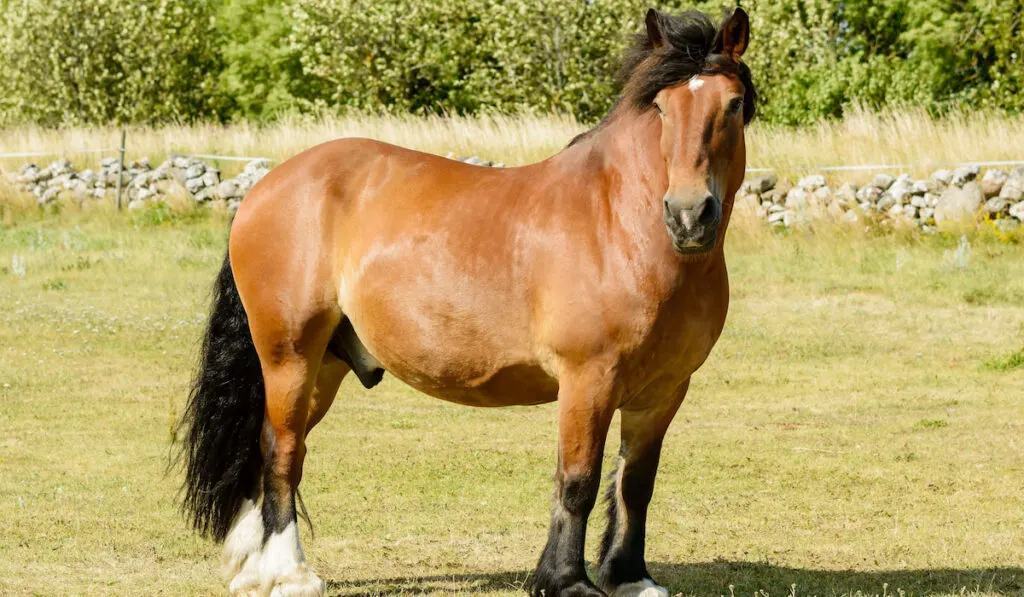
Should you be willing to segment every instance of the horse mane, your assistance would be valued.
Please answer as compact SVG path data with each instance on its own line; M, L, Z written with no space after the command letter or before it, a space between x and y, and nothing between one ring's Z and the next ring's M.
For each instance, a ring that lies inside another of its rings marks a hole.
M663 89L686 81L697 75L727 73L735 74L744 85L744 123L748 125L755 113L757 96L749 69L745 64L713 51L720 42L721 27L715 25L709 16L699 11L692 10L676 16L658 12L657 16L664 38L664 43L656 48L646 32L634 35L633 44L624 52L617 78L622 92L609 112L594 129L578 135L570 142L570 146L587 137L609 120L622 105L642 112L652 109L654 98ZM722 20L723 25L731 17L732 11L727 9Z

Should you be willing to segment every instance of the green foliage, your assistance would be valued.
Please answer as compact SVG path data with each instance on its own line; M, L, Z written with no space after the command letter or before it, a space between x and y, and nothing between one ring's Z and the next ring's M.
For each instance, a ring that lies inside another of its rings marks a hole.
M641 31L647 2L639 0L283 0L140 0L123 4L110 0L0 1L0 123L33 122L46 124L173 121L205 118L267 120L292 112L320 113L348 111L434 113L521 112L570 113L587 122L600 118L615 100L618 59L633 34ZM752 22L751 46L746 56L761 95L760 117L772 123L799 124L842 115L855 104L871 109L924 105L934 113L981 108L1012 113L1024 111L1024 0L745 0ZM722 0L667 0L658 7L670 12L696 7L716 15Z
M135 0L127 3L114 0L34 0L30 2L8 1L0 15L0 124L26 121L51 125L122 122L142 122L197 119L213 115L216 99L213 82L219 64L212 35L210 3L204 0Z
M217 91L229 105L229 113L236 118L263 120L295 110L298 104L298 98L308 97L317 93L306 86L308 79L303 73L300 61L301 51L289 45L292 26L288 7L278 0L224 0L218 11L217 18L218 41L224 65L218 76Z
M985 368L992 370L1004 372L1020 368L1024 368L1024 348L1021 349L1008 355L990 360L985 363Z
M588 3L553 0L498 2L494 0L400 0L384 3L367 3L350 0L296 0L291 48L302 52L303 71L319 80L325 95L308 98L316 107L348 107L371 111L385 110L470 113L483 109L513 111L570 112L587 121L602 116L614 98L613 74L626 38L624 32L637 30L642 18L641 3L633 0Z

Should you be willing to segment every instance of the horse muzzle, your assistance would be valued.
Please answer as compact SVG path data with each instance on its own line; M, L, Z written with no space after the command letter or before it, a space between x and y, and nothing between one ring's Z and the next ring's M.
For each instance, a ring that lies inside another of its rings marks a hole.
M708 195L702 199L687 205L666 197L664 201L664 213L663 218L676 251L682 254L703 253L708 252L715 246L722 217L722 205L720 200L712 195Z

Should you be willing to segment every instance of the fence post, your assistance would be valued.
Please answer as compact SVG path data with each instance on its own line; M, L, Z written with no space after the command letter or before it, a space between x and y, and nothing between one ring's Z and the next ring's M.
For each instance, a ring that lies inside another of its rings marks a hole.
M122 127L121 141L119 151L119 158L120 166L118 171L118 175L116 191L116 211L121 211L122 188L125 162L126 142L126 128Z

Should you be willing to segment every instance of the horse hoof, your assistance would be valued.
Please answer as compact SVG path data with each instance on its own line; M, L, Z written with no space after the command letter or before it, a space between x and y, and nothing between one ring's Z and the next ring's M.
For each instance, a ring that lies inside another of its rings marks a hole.
M229 587L229 591L232 597L258 597L260 592L260 582L257 574L247 570L243 570L231 580Z
M610 593L610 597L669 597L669 592L666 588L656 584L650 579L645 579L635 582L622 584L614 588Z
M275 583L270 593L270 597L323 597L326 591L325 583L304 564L300 564L294 571L275 579Z

